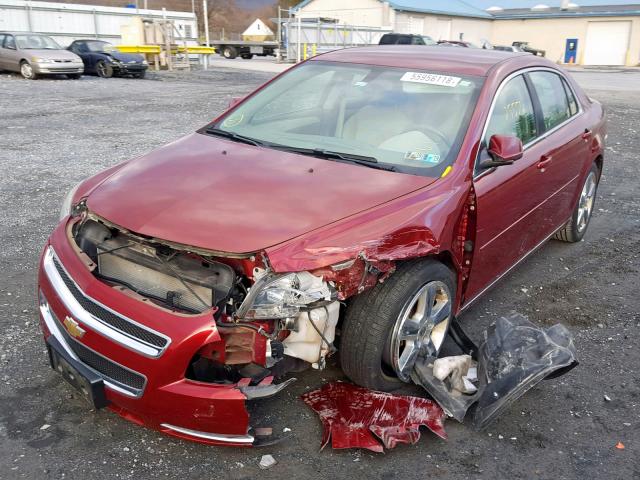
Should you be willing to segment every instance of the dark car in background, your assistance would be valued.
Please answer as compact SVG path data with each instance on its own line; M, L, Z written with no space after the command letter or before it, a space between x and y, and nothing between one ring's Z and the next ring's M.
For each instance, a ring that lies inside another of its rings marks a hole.
M545 57L547 51L538 49L530 46L528 42L520 41L514 41L513 43L512 41L512 46L520 48L523 51L538 56Z
M513 45L495 45L493 48L496 50L509 52L514 53L521 53L525 52L521 47Z
M379 45L426 45L424 46L432 45L436 45L436 42L431 37L424 35L407 34L393 33L387 33L382 36L379 42Z
M121 53L113 45L108 42L96 40L75 40L67 49L81 57L85 68L85 73L92 73L104 78L109 78L115 75L120 76L131 75L137 78L143 78L148 67L148 63L143 55L135 54Z

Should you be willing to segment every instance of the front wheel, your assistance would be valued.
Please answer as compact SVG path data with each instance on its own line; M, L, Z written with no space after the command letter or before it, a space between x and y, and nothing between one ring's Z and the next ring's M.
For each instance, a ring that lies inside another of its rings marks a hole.
M96 72L99 77L106 78L110 78L113 76L114 70L113 72L113 67L106 62L102 60L101 60L96 63Z
M598 166L594 163L588 173L584 183L577 203L571 218L555 235L555 238L562 241L573 243L581 241L585 234L592 215L594 205L600 176L600 172Z
M445 339L452 318L455 295L455 275L447 266L433 259L423 259L401 265L395 273L383 283L355 297L349 305L343 325L340 351L342 368L345 374L358 385L375 390L394 391L410 380L414 364L420 355L436 357Z
M35 72L32 65L26 61L23 61L20 66L20 72L22 76L26 79L34 80L38 78L38 76Z

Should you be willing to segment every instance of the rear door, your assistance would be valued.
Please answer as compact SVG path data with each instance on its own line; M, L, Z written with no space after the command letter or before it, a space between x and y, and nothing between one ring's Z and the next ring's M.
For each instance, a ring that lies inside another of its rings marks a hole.
M471 300L507 271L539 242L540 236L538 229L540 206L546 199L547 191L542 186L544 181L538 164L544 151L538 140L541 134L530 90L530 85L522 73L505 80L496 93L483 136L483 144L478 161L488 156L486 150L490 137L495 134L515 136L520 138L524 146L524 156L512 164L491 169L481 170L476 169L474 183L477 202L477 229L472 269L464 300Z
M14 36L7 33L3 41L1 50L0 55L2 64L2 68L7 70L14 71L20 71L19 57Z
M5 57L4 40L6 36L5 34L0 33L0 70L6 68L4 67Z
M540 171L541 187L545 191L546 201L541 206L538 225L540 240L552 234L567 221L573 211L575 194L585 162L589 155L591 132L587 129L578 104L574 95L566 82L560 74L550 70L539 70L526 73L534 90L533 99L538 111L539 128L543 132L539 143L543 149L538 166Z

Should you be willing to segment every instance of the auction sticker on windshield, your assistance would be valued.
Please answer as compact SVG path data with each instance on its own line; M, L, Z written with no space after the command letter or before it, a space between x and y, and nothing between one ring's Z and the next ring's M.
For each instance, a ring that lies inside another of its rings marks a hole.
M461 80L460 77L449 76L430 73L412 72L406 72L401 78L400 80L406 82L411 82L450 87L456 87Z

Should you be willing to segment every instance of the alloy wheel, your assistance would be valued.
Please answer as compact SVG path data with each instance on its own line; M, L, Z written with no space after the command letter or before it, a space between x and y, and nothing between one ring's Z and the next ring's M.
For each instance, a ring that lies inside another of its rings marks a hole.
M596 174L592 170L589 174L584 184L580 197L578 205L578 210L576 222L576 227L579 233L585 230L588 224L592 211L594 203L597 184Z
M29 79L33 77L33 67L26 61L21 64L21 73L24 78Z
M400 380L408 383L414 365L419 355L436 356L444 341L452 314L452 296L446 284L440 281L432 281L422 286L403 308L395 324L390 341L388 356L388 360Z

